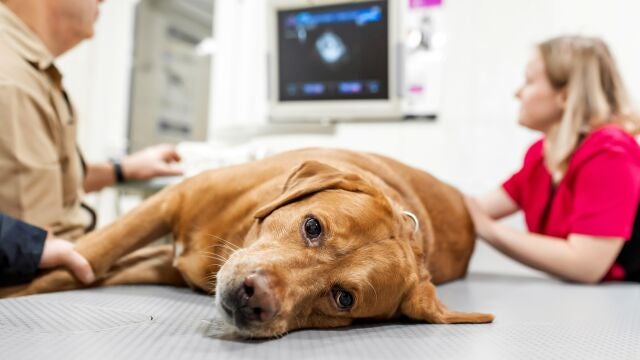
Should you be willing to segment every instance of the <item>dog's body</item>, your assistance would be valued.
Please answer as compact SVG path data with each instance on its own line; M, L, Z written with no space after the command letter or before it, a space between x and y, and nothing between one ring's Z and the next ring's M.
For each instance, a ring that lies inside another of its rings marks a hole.
M79 240L75 248L89 260L99 280L98 285L144 283L187 284L208 293L216 292L219 311L240 333L250 336L274 336L296 328L343 326L358 318L388 319L403 316L434 323L492 321L492 315L449 312L437 299L432 285L460 278L465 275L475 242L472 223L460 192L425 173L383 156L331 149L305 149L280 154L260 161L210 171L163 190L114 223ZM27 286L4 290L0 295L23 295L83 287L67 270L57 270L40 277ZM155 247L138 250L151 241L168 233L174 233L174 247Z

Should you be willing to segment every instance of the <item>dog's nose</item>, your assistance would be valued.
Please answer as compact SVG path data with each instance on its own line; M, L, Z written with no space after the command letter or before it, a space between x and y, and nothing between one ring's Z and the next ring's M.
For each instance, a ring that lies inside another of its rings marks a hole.
M257 273L253 273L245 278L243 286L249 297L248 306L252 308L256 314L259 314L259 321L268 321L274 316L277 311L278 305L277 301L269 284L267 276Z
M260 272L254 272L245 278L242 284L236 290L229 300L223 306L228 313L231 313L237 325L245 325L250 322L265 322L270 320L274 317L278 310L279 305L270 286L268 277Z

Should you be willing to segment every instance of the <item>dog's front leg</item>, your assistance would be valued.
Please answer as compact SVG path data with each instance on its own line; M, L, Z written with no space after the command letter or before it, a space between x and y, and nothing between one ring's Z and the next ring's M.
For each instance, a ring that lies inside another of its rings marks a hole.
M92 267L98 281L102 279L113 265L123 256L146 245L156 239L170 232L173 219L180 201L179 190L173 187L164 190L151 197L129 213L104 228L89 234L79 239L75 246L76 250L88 260ZM58 269L45 274L35 279L29 285L0 290L0 297L29 295L30 294L59 291L80 288L85 286L66 269Z

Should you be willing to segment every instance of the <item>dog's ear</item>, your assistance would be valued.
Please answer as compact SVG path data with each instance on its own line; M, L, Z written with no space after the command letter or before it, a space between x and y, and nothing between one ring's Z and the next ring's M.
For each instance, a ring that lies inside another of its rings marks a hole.
M462 312L450 311L440 301L437 297L435 288L429 279L423 279L415 282L405 295L400 306L400 310L403 315L411 319L436 324L467 323L489 323L493 321L494 316L490 314L470 312Z
M346 173L326 164L316 161L311 160L304 162L291 173L284 186L283 193L270 203L262 207L255 213L255 218L262 219L278 208L294 201L302 197L321 191L332 189L339 189L356 192L363 192L371 194L379 194L379 191L365 181L358 175L351 173Z

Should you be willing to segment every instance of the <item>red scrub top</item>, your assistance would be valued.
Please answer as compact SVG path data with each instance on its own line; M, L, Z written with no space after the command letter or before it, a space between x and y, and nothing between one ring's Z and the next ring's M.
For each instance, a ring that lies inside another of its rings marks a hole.
M523 211L529 231L550 236L567 239L570 234L578 234L602 237L620 237L628 241L632 235L634 221L640 200L640 147L632 136L616 125L605 125L594 130L587 135L575 151L569 162L565 175L557 185L553 185L551 176L544 163L543 145L544 139L537 141L527 151L522 168L503 184L504 189ZM624 268L616 261L602 280L624 280L626 275ZM640 253L636 259L640 262Z

